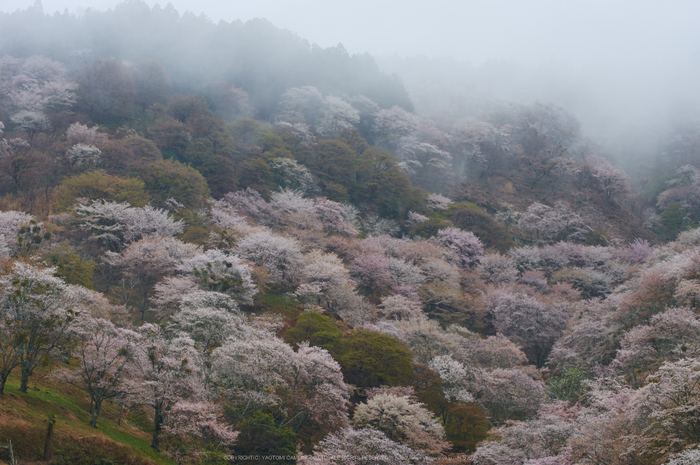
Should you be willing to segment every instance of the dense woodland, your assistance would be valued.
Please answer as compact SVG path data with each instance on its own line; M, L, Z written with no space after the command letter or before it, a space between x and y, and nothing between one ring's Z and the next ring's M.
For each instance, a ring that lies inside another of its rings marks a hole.
M689 464L700 462L700 124L688 122L668 134L657 155L630 178L598 143L582 134L577 117L554 103L493 102L463 111L416 111L399 77L384 74L371 56L351 56L340 46L324 50L264 21L214 24L207 19L131 0L107 12L46 16L39 7L0 16L0 419L0 447L13 443L13 455L24 463L82 464L222 463L557 465ZM237 463L232 456L258 456Z

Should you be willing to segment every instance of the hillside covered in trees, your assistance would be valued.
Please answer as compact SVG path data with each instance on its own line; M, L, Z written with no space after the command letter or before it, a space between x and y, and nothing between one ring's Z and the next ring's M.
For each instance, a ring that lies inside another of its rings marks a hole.
M128 463L471 464L475 465L686 464L700 458L700 227L700 125L689 122L667 134L657 156L631 177L614 163L602 145L583 134L577 117L555 103L496 101L437 112L437 103L408 92L398 76L385 74L370 55L349 55L342 46L322 49L263 20L215 24L205 18L130 0L107 12L46 15L37 7L0 17L0 446L12 446L19 463Z

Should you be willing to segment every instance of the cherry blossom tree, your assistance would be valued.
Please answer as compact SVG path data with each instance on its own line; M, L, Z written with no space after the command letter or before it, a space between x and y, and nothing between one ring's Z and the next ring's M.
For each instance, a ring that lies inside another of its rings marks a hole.
M305 166L298 163L294 160L289 158L274 158L270 163L270 168L273 173L278 173L279 178L278 183L282 189L290 189L300 191L307 195L317 194L319 190L318 181L314 176Z
M442 382L442 388L446 398L452 400L463 402L473 402L474 398L468 389L469 382L473 380L473 376L468 373L468 368L461 363L455 360L449 355L442 355L431 360L428 366L439 375Z
M325 101L323 95L319 92L317 88L310 86L296 87L287 89L282 96L278 104L278 118L284 121L291 122L305 122L313 126L316 126L323 113Z
M690 358L672 362L666 362L653 374L648 377L648 384L642 388L640 393L643 401L640 414L645 417L651 419L654 428L658 430L657 434L670 443L676 443L684 445L697 444L700 440L700 418L697 413L700 406L700 361L696 358Z
M294 365L295 355L293 349L268 331L246 325L240 327L219 347L211 353L212 375L212 384L223 392L224 396L230 400L231 405L240 407L240 418L247 414L250 408L259 409L265 406L278 405L281 399L274 393L276 388L285 384L284 374Z
M48 357L65 343L68 337L68 330L73 322L76 314L72 307L80 303L84 294L78 291L78 287L66 285L62 280L54 276L55 268L38 268L19 262L14 262L11 273L0 277L0 307L3 329L0 334L3 338L1 346L3 353L3 371L0 375L0 393L11 371L19 365L21 370L20 391L27 392L29 378L44 357Z
M645 262L645 260L653 254L654 250L653 246L648 241L638 238L624 247L612 249L612 253L616 258L624 263L635 264L640 264Z
M402 295L393 295L382 298L379 308L381 315L388 319L413 321L425 319L426 315L424 314L420 303L410 299Z
M307 343L301 343L297 352L294 363L285 377L289 392L280 391L286 409L287 421L295 432L306 431L312 432L311 436L315 437L348 426L348 410L351 387L344 382L340 365L333 358L327 350L311 346Z
M637 388L644 373L650 373L663 362L672 362L683 356L690 355L700 349L696 341L700 341L700 322L692 311L680 308L672 308L660 314L656 315L650 320L649 325L638 325L626 332L620 343L620 348L611 366L626 374L632 385Z
M619 339L618 332L622 329L608 318L601 317L594 314L578 321L573 328L556 341L549 356L548 363L552 368L561 369L572 366L578 366L592 368L598 364L608 364L614 359ZM589 301L588 305L592 306L593 310L606 309L606 305Z
M374 120L374 124L371 130L375 145L383 149L392 151L396 149L400 142L401 138L412 135L418 128L418 121L416 116L397 106L395 106L390 109L382 109L377 112Z
M107 252L105 261L118 270L122 276L121 282L112 288L112 292L122 297L124 304L128 306L134 296L132 291L137 290L135 295L138 299L134 304L140 311L142 320L148 307L149 299L154 285L162 278L173 273L178 265L182 264L185 259L191 258L201 252L200 248L192 244L184 243L174 238L157 236L146 236L139 240L128 244L121 254Z
M323 306L329 311L337 313L351 324L361 326L367 319L367 306L355 292L355 282L351 279L348 271L340 259L334 254L325 254L315 249L305 257L306 264L301 272L302 283L295 292L296 296L309 303Z
M586 225L581 217L570 209L569 205L562 201L555 202L554 208L535 202L522 214L518 222L518 227L523 231L532 235L537 241L555 241L559 240L583 242L590 228Z
M303 265L303 259L298 242L282 236L272 234L266 230L250 234L243 238L237 245L237 251L240 256L257 265L265 267L274 281L292 286L299 277L299 272Z
M458 264L463 268L469 268L478 263L480 257L483 253L483 246L481 242L472 232L464 231L458 228L451 227L439 230L436 239L437 243L446 247L455 252L458 259Z
M693 465L700 462L700 449L694 448L696 449L689 449L683 452L672 457L665 465Z
M409 211L407 221L410 225L414 225L422 223L429 220L430 219L426 216L421 214L413 211Z
M696 228L694 229L682 232L677 236L676 242L686 246L700 245L700 228Z
M598 157L590 157L585 162L590 164L593 176L596 180L598 185L605 195L606 204L625 195L631 191L629 176L622 170L614 165L608 160Z
M392 283L392 278L389 269L390 262L383 254L375 253L365 253L356 256L350 265L350 271L357 280L358 287L363 294L371 298L376 299L390 290Z
M85 169L97 166L100 162L101 150L95 146L81 143L76 143L66 154L69 162L71 166L77 166Z
M490 310L494 318L495 329L515 342L521 345L531 362L540 367L544 364L551 348L562 332L566 325L568 317L563 310L547 306L522 294L513 295L500 292L493 296L493 303Z
M230 446L234 444L238 436L238 432L233 430L225 421L220 407L211 402L203 401L191 401L181 400L174 404L164 422L162 430L169 440L175 439L191 447L182 447L167 453L180 461L183 453L197 457L202 455L196 443L212 443L225 446ZM190 452L194 442L195 448L194 453Z
M251 304L254 295L258 292L252 279L250 269L237 255L228 255L217 249L211 249L203 253L200 253L190 258L185 259L176 269L181 273L194 278L203 290L221 292L229 294L240 304Z
M518 422L511 422L498 428L493 432L500 437L500 445L506 446L513 451L512 457L520 456L524 459L522 463L532 464L536 460L554 457L567 452L566 447L568 439L574 435L577 431L575 424L564 421L555 416L547 416L533 420ZM475 456L485 456L485 451L479 454L479 450L483 447L489 448L493 443L487 442L478 449ZM559 457L564 463L568 463L566 457ZM501 452L507 452L504 448ZM554 464L561 463L555 461Z
M49 130L51 126L49 120L44 113L39 111L27 110L23 110L11 116L10 119L17 127L19 131L25 134L29 141L31 143L35 136L40 133Z
M192 339L182 333L169 333L156 325L147 323L138 328L140 339L134 346L134 375L128 379L130 401L138 405L146 405L153 413L154 426L151 447L159 451L161 433L170 411L180 401L186 400L193 401L201 399L203 394L199 376L201 363L199 354Z
M523 465L527 459L524 453L518 449L514 449L507 445L491 441L479 447L475 453L471 455L471 460L474 465Z
M200 295L206 291L198 291L187 296L181 306L181 310L173 316L168 329L183 332L193 339L196 347L204 357L211 353L214 349L222 345L231 333L235 331L243 323L243 319L238 310L234 312L219 308L213 305L207 307ZM222 295L217 297L224 297L215 300L223 300L228 296ZM217 293L205 293L209 294L219 294Z
M360 121L360 112L354 108L348 103L338 97L332 96L327 96L324 100L322 115L317 127L319 134L326 137L334 136L344 129L356 126Z
M209 216L212 223L224 229L232 229L247 224L245 219L236 209L232 207L226 202L222 200L213 200L210 205L211 205Z
M274 224L277 220L278 214L272 206L266 202L258 192L248 187L246 190L234 192L226 194L222 200L230 206L240 212L248 215L255 220L263 224L270 225Z
M433 193L428 196L426 200L426 204L431 210L435 211L439 211L446 210L448 206L454 202L450 199L440 194Z
M419 451L414 450L407 446L390 440L383 432L367 428L357 429L345 428L324 438L316 448L314 455L301 457L298 463L302 465L328 464L341 465L408 465L427 463L428 458Z
M444 430L432 413L426 409L424 405L406 396L398 396L390 394L379 394L368 399L367 403L361 404L356 407L353 418L353 423L359 427L369 427L382 432L390 439L407 445L412 448L424 451L432 455L439 454L450 446L443 440Z
M106 134L97 132L99 128L98 126L89 127L77 122L69 126L66 132L66 138L70 144L74 145L78 144L82 144L90 146L101 147L107 143L108 137Z
M7 249L8 254L17 252L20 245L17 239L19 236L21 227L27 225L35 218L28 213L9 210L11 211L0 211L0 234Z
M225 396L241 418L249 414L249 409L273 408L282 427L290 426L295 432L306 431L313 435L331 431L347 425L347 411L350 388L344 382L340 366L326 350L301 343L297 352L267 330L243 325L220 347L212 352L212 384L222 390Z
M117 327L105 319L89 317L80 318L70 331L76 342L73 351L73 356L77 358L80 364L77 369L66 372L64 376L67 382L77 386L86 391L90 397L90 412L91 416L90 425L96 428L99 414L104 401L125 396L128 387L125 379L131 375L130 367L134 349L133 345L137 340L137 335L133 331Z
M461 343L463 339L460 335L442 330L438 321L421 318L416 320L402 321L394 323L399 332L399 339L406 344L411 351L415 362L427 365L435 357L441 355L445 355L460 351Z
M321 197L314 199L314 212L316 217L324 226L325 230L329 233L336 233L347 236L355 236L359 233L355 224L357 215L353 208L347 208L349 206Z
M317 141L317 136L309 125L303 122L298 122L292 123L284 121L275 121L275 127L281 132L289 131L297 140L299 145L302 147L308 148L314 145Z
M510 419L525 419L534 417L545 398L546 390L542 381L535 381L522 370L515 368L503 369L497 368L489 372L483 372L477 379L476 384L472 389L476 401L490 414L491 422L496 424L504 422Z
M95 239L99 240L113 250L120 250L123 245L136 241L145 236L153 235L166 237L173 236L182 231L183 221L174 221L166 211L149 206L141 207L132 207L127 203L121 203L98 200L87 204L80 204L75 208L76 213L83 221L82 225L91 231Z
M509 257L498 254L487 254L479 258L479 264L477 267L477 271L482 279L488 283L496 283L511 282L516 280L518 274L513 260Z
M33 56L26 58L15 58L6 55L0 59L0 92L6 105L15 109L31 111L43 111L49 108L72 104L76 101L75 89L77 85L67 79L65 67L57 61L42 56Z
M485 368L511 368L525 365L527 361L527 357L519 347L502 334L498 334L494 336L489 336L485 339L479 337L475 335L466 338L462 345L467 353L468 360L473 363Z

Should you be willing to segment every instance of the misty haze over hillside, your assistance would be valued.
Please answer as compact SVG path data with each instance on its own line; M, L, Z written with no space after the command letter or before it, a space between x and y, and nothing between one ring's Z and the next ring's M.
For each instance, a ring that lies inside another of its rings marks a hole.
M531 0L404 2L265 0L229 2L181 0L162 6L148 0L92 0L0 0L0 463L13 463L171 465L304 465L366 463L381 465L682 465L700 463L700 89L699 4Z
M700 31L696 26L700 5L696 2L623 1L619 2L589 1L575 4L550 0L529 2L505 1L460 2L443 0L436 2L328 2L309 0L223 3L211 0L201 1L176 0L170 3L179 11L210 18L214 22L263 18L325 48L341 43L350 54L369 52L386 72L399 74L419 111L441 112L440 103L451 104L460 114L473 115L492 100L553 102L567 108L581 120L583 133L597 137L622 164L630 157L647 156L656 151L660 135L680 121L697 118L700 105ZM84 15L87 8L105 9L114 7L117 1L44 0L43 7L46 14L66 10ZM31 6L32 0L5 0L0 11L9 12Z

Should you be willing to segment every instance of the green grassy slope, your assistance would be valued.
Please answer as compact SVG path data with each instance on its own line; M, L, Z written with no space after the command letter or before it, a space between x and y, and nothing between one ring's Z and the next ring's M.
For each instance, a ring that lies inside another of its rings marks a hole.
M27 394L19 392L19 375L17 370L6 384L4 397L0 397L0 445L5 445L11 439L17 461L22 464L90 465L125 464L132 465L175 464L169 458L153 450L150 446L151 435L130 423L137 423L136 418L128 418L127 412L121 412L117 406L110 404L105 405L96 429L89 426L89 400L87 395L70 386L40 376L35 390L33 379ZM49 416L53 416L55 423L49 459L42 462ZM6 454L0 450L0 463L6 463Z

